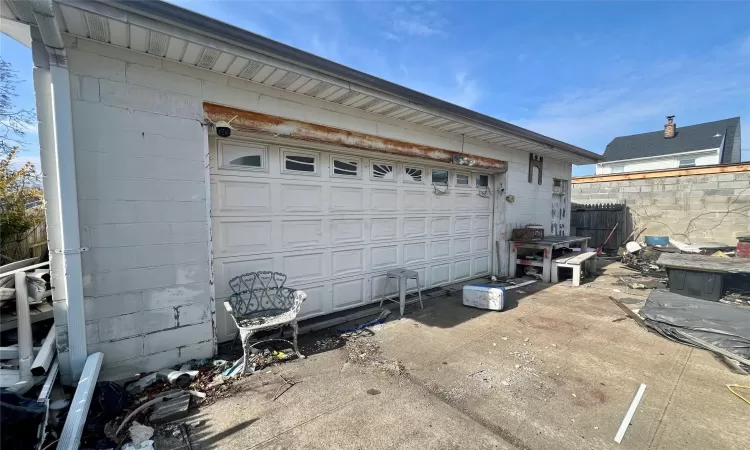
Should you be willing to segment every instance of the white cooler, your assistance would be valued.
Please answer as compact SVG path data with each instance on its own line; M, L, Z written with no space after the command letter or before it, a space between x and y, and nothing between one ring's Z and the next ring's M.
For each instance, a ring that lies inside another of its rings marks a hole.
M500 286L480 285L465 285L463 288L463 304L467 306L498 311L502 310L504 306L504 294L505 288Z

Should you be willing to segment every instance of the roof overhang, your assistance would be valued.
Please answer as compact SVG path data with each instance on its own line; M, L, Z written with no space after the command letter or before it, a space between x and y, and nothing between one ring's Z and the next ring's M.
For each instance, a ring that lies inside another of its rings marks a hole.
M330 102L480 141L489 147L506 147L578 164L590 164L602 160L602 156L583 149L372 76L163 1L90 1L56 0L57 23L62 31L73 36L121 47L192 66ZM20 22L38 25L24 12L32 9L30 0L0 0L3 17Z

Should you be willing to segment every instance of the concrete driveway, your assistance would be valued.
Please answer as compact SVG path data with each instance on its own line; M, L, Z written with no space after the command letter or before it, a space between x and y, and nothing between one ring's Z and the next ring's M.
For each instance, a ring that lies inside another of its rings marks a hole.
M462 307L459 293L428 300L423 311L412 305L403 319L394 319L358 339L369 348L380 349L376 356L359 363L346 362L352 349L322 333L304 337L308 359L289 362L240 380L237 394L200 409L197 415L207 423L193 432L193 440L203 448L332 449L384 448L433 449L461 448L582 449L710 448L750 449L750 406L728 392L726 383L750 384L748 377L734 374L707 352L674 343L639 327L608 299L609 295L643 301L648 292L614 285L618 267L612 264L596 279L574 289L568 282L556 285L534 284L512 294L506 311L494 312ZM612 441L639 384L647 383L646 393L621 445ZM273 400L286 387L279 375L299 382ZM396 361L404 366L403 372L389 370Z

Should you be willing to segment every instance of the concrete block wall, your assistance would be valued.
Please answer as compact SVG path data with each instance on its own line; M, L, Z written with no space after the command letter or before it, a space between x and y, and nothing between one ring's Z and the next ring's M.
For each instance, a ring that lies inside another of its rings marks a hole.
M82 246L91 247L83 256L88 338L91 351L105 351L105 367L137 366L142 370L153 370L192 358L210 356L214 337L211 296L203 132L201 124L203 102L211 102L380 136L500 159L509 162L509 174L497 176L497 193L503 200L496 205L501 226L496 227L496 238L504 241L514 226L533 222L543 224L550 232L553 178L571 179L571 164L545 157L542 186L527 181L529 153L503 147L491 147L474 140L326 102L112 46L65 35L70 64ZM502 245L501 272L506 266L507 247ZM506 203L504 197L513 194L517 202Z
M116 57L106 48L99 54L85 51L72 44L68 51L73 101L73 116L81 243L90 249L82 254L88 344L90 352L103 351L105 370L115 371L126 367L141 370L157 370L189 359L210 357L213 353L214 338L208 254L208 224L206 214L205 155L202 116L201 82Z
M666 177L636 180L610 181L587 183L573 181L572 200L576 203L623 203L627 205L635 228L648 227L644 235L666 235L688 243L711 242L721 242L732 245L738 236L750 235L750 170L743 172Z

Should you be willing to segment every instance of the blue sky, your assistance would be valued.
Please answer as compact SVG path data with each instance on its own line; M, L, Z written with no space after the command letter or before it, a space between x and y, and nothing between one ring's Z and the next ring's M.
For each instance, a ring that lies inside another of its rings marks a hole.
M743 118L743 161L750 157L750 2L677 2L577 2L366 2L362 1L274 2L178 0L174 3L357 69L599 153L617 136L662 129L666 115L675 115L678 126L739 116ZM17 66L26 80L31 80L29 51L2 36L2 56ZM21 92L33 104L30 81ZM592 173L592 167L575 167L574 174Z

